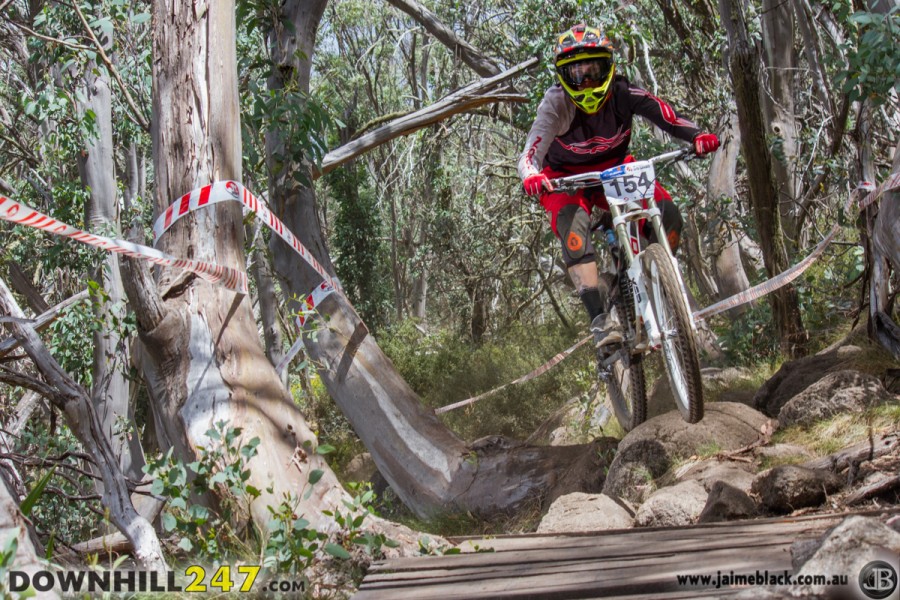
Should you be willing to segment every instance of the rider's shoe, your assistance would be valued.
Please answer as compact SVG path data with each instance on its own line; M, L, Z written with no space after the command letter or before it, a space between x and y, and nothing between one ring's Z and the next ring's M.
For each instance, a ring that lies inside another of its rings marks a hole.
M590 330L594 338L595 349L600 350L612 345L621 344L624 340L621 326L609 313L601 314L594 318L590 326Z

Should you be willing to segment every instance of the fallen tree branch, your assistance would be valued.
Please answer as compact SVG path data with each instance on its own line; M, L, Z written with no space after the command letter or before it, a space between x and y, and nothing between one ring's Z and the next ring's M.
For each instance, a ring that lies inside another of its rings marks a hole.
M43 313L35 319L32 327L36 331L42 331L51 324L67 310L76 304L88 298L89 290L85 290L59 303L46 312ZM5 356L20 346L20 343L13 337L0 340L0 358ZM24 317L13 317L15 318L25 318Z
M862 487L844 498L843 503L848 506L858 503L871 497L877 496L900 487L900 475L889 477L868 485Z
M454 115L485 104L497 102L523 102L528 100L525 96L517 94L501 94L487 95L487 92L501 83L538 64L539 58L531 58L493 77L475 82L446 96L441 100L429 106L396 119L387 124L329 152L323 159L321 169L313 174L315 178L328 173L340 165L374 148L400 136L405 135Z
M413 0L387 0L388 3L407 14L424 27L428 32L449 49L467 65L484 78L496 75L501 72L499 66L469 43L456 35L451 28L446 26L431 12L426 8Z
M881 436L875 444L866 441L850 446L827 456L805 462L801 466L811 469L831 470L836 473L862 461L869 460L892 453L900 448L900 434L893 433Z
M86 453L93 458L103 482L102 503L109 513L110 520L129 540L135 550L135 558L143 569L160 572L167 569L160 542L150 523L135 510L127 485L109 440L104 433L98 417L86 390L73 381L48 351L32 326L14 324L8 326L15 338L29 356L49 389L46 396L65 416L69 426L80 442ZM0 278L0 314L21 318L25 317L4 281Z

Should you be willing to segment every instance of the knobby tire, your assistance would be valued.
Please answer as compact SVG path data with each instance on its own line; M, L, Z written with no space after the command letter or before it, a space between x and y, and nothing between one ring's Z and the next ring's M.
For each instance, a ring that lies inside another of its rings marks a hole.
M684 420L690 423L698 423L703 417L703 394L697 345L688 310L673 264L664 248L656 243L649 245L642 255L643 266L652 308L664 335L662 350L671 390ZM654 268L657 274L657 286L654 291Z

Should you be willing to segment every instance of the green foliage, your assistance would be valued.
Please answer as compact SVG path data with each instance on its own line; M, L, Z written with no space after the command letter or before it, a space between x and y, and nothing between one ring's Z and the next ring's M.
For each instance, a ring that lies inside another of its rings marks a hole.
M255 437L246 442L241 441L241 428L230 427L222 420L205 433L212 443L209 447L199 447L197 460L186 465L173 456L173 449L149 461L143 470L154 478L151 490L155 494L170 499L162 517L163 530L178 537L177 546L193 558L217 561L226 559L242 549L245 541L235 528L250 518L250 503L260 496L260 491L247 483L250 476L248 462L256 455L260 439ZM208 499L212 491L218 500L213 507L197 503L202 498Z
M876 105L888 103L891 90L900 91L900 19L900 5L894 4L890 11L883 14L864 11L856 11L847 18L852 27L856 29L857 36L856 43L847 42L843 48L847 56L846 68L839 70L836 76L836 82L852 101L868 98L872 99ZM848 12L845 5L837 2L838 12Z
M509 382L533 370L573 343L572 335L559 326L513 327L504 337L490 340L479 346L474 346L464 338L442 329L424 336L410 321L393 330L381 342L381 346L405 379L422 398L426 405L437 408L484 392ZM511 387L468 408L447 413L445 422L465 439L472 440L485 435L506 435L520 439L527 437L557 408L568 399L585 393L593 383L593 365L580 350L568 360L528 383Z
M327 175L328 190L337 205L333 234L334 261L337 274L345 291L359 314L372 332L376 333L390 318L391 279L388 270L387 251L383 242L383 229L375 192L369 185L358 162L354 161Z

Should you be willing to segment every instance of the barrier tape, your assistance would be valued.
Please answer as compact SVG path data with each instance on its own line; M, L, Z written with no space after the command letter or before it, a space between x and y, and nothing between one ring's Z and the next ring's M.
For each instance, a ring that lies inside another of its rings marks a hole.
M870 192L864 197L859 199L859 209L863 210L873 203L885 193L894 189L900 187L900 172L896 172L890 176L876 188L871 182L861 182L860 189L865 189ZM863 184L867 184L867 187L862 187Z
M247 276L243 271L196 260L178 258L149 247L118 239L114 239L89 233L52 218L34 209L23 203L0 196L0 220L12 222L73 239L88 245L103 249L108 252L113 252L152 262L159 265L180 268L194 273L213 284L220 284L230 290L245 294L248 290Z
M506 384L477 396L436 409L434 414L440 414L471 404L491 395L495 394L510 386L526 382L541 375L564 360L580 347L592 338L590 336L581 340L565 350L559 353L549 361L528 374Z
M259 199L241 184L235 181L226 180L216 182L191 191L174 202L160 214L153 226L154 245L165 232L180 219L198 208L226 201L238 201L251 212L291 247L329 284L337 291L340 287L296 237L271 211L263 200Z
M840 230L840 226L834 225L831 231L816 247L807 257L792 267L778 275L766 281L705 308L692 314L695 320L701 320L738 306L758 299L794 281L812 265L822 254Z
M177 258L150 247L126 241L92 234L68 225L44 214L23 203L0 196L0 219L16 223L70 238L106 251L119 253L160 265L179 268L195 273L212 284L221 284L230 290L244 294L248 293L247 275L243 271L202 261ZM327 296L340 289L338 281L330 276L308 250L284 224L275 216L264 202L239 183L234 181L219 181L194 190L171 204L156 220L153 227L154 244L180 219L196 209L225 201L237 201L250 211L300 255L323 279L323 283L318 286L300 302L305 313L312 311ZM302 346L302 337L294 345L288 355L292 360ZM301 327L309 320L306 313L297 317L297 324Z

